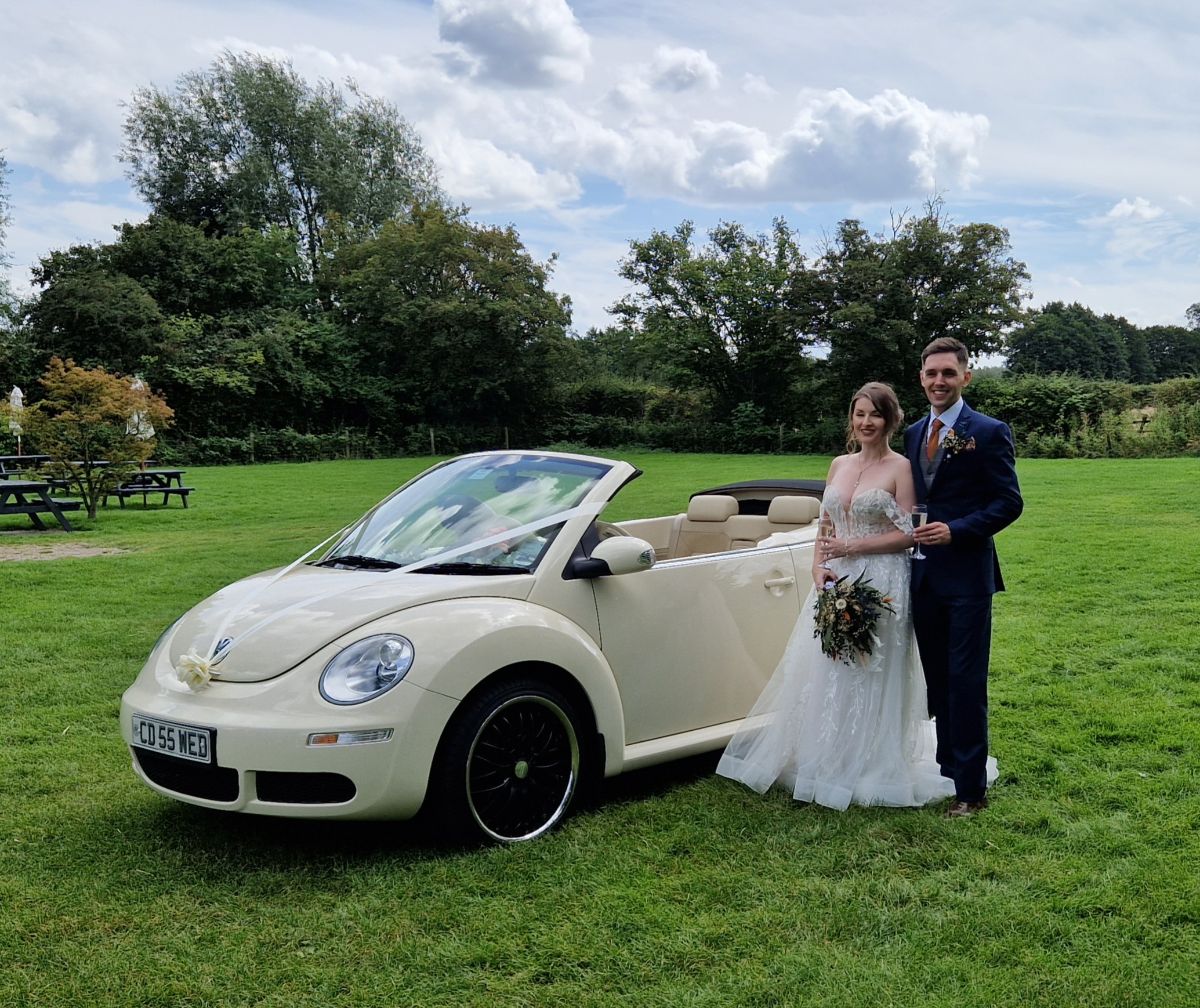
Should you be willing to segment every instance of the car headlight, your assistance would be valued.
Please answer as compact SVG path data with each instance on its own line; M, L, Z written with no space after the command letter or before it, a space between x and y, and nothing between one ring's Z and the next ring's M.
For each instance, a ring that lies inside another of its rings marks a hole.
M319 687L322 697L332 703L342 705L358 704L381 694L400 681L411 667L414 657L414 650L410 641L400 635L386 634L365 638L339 652L326 666L320 678Z

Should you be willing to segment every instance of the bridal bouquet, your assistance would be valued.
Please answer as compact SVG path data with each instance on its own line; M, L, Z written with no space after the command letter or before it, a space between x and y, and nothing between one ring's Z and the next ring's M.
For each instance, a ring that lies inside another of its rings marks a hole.
M893 612L890 596L885 596L861 575L851 582L844 576L817 593L814 609L815 621L814 636L820 638L823 654L851 665L859 657L871 654L875 639L874 628L883 611Z

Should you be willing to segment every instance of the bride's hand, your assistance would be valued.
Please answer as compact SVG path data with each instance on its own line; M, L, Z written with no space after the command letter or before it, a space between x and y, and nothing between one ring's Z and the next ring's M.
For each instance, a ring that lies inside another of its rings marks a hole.
M834 536L828 539L818 540L818 543L824 543L824 556L829 559L842 558L852 555L853 550L852 548L853 540Z
M832 537L822 536L818 535L814 542L816 560L818 563L826 561L831 558L830 548L830 544L833 540Z

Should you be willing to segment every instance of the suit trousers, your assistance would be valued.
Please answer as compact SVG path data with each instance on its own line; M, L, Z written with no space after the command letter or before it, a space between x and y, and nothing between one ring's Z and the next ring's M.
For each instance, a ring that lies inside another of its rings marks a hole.
M986 789L986 765L988 749L988 704L987 685L990 651L992 607L992 595L940 595L927 577L912 597L914 627L926 679L929 712L935 719L937 744L936 757L944 775L954 780L957 800L972 802L983 799Z

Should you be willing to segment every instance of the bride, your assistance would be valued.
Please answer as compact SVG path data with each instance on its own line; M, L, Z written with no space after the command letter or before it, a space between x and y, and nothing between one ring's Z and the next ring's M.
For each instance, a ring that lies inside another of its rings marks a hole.
M847 447L858 449L832 460L821 512L833 521L834 536L819 540L813 563L813 587L775 674L721 758L716 773L742 782L761 793L776 784L787 787L796 799L845 810L851 802L862 805L915 806L954 795L953 781L941 776L912 627L910 601L911 509L916 501L909 459L891 450L888 444L904 417L892 387L869 382L851 398ZM824 655L814 634L813 603L824 582L862 574L890 600L894 613L883 612L874 628L879 640L872 654L851 665ZM996 774L994 761L989 762L989 776Z

